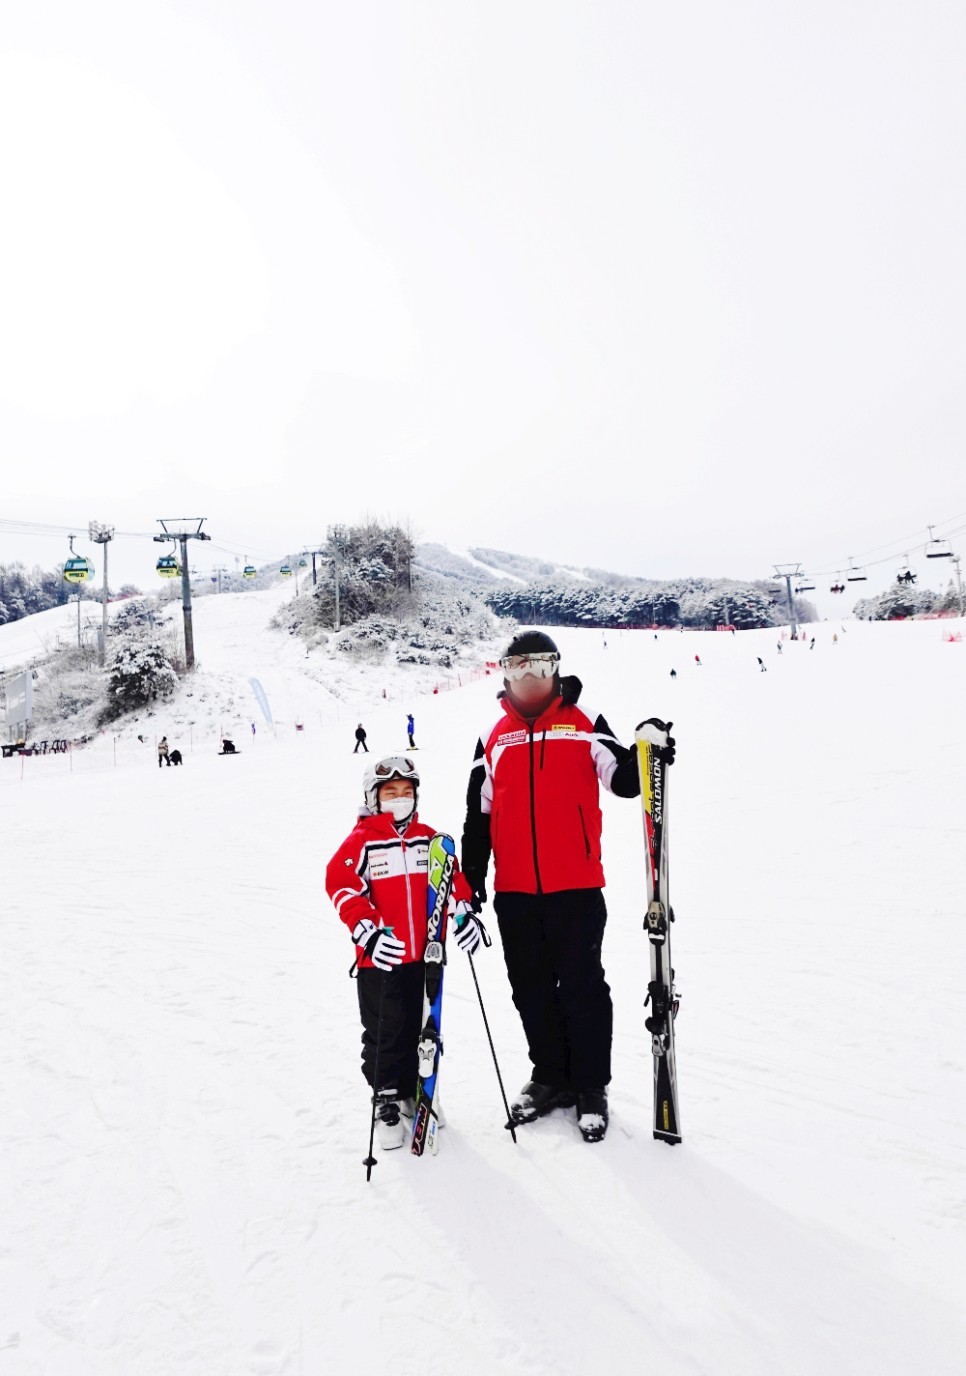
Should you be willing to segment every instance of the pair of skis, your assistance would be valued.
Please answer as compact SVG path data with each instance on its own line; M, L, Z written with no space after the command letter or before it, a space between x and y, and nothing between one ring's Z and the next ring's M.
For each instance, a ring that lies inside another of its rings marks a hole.
M680 1001L675 989L671 952L671 925L675 918L668 897L667 769L673 754L670 733L671 723L652 718L637 726L635 738L640 773L646 850L646 885L647 907L644 926L649 941L650 975L645 1005L650 1004L650 1013L645 1023L652 1039L654 1104L653 1136L670 1144L681 1142L674 1035L674 1023Z
M455 875L456 855L455 843L449 835L439 833L430 840L427 906L427 940L424 957L425 971L422 1028L417 1049L418 1077L411 1147L412 1154L422 1156L427 1148L434 1156L438 1151L439 1122L436 1099L440 1056L442 1052L441 1019L444 968L446 961L445 943L450 899Z

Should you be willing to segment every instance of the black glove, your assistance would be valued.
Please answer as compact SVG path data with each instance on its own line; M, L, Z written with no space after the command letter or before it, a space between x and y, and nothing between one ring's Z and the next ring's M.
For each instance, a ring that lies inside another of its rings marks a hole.
M486 890L485 875L480 876L464 872L468 882L473 891L473 895L470 901L469 906L474 914L480 913L488 898Z
M635 730L640 730L642 726L649 725L667 733L666 745L661 750L661 757L667 765L673 764L676 753L676 740L670 733L672 722L664 722L656 718L650 718L638 724Z

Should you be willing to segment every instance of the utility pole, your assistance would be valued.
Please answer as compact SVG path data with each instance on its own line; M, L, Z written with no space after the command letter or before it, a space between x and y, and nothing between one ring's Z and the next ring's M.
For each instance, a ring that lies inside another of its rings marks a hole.
M108 614L107 610L108 596L108 546L114 537L115 527L106 525L92 520L89 524L89 537L91 541L102 545L103 551L102 625L100 662L102 666L106 663Z
M775 579L785 579L786 585L788 606L791 629L791 637L797 640L798 628L796 623L792 587L792 580L802 578L801 562L793 564L773 564L775 571L774 575Z
M325 552L321 547L311 549L307 548L302 550L302 555L310 557L312 562L312 582L313 586L317 586L317 558L323 556Z
M958 590L960 616L966 615L966 606L964 606L964 600L963 587L961 573L961 557L958 553L953 556L953 562L955 567Z
M67 597L69 603L76 603L77 621L77 648L81 649L81 598L79 593Z
M218 566L213 569L213 574L217 583L217 593L220 595L222 591L222 576L227 575L228 571L225 566Z
M179 541L181 550L181 568L186 667L190 669L194 667L195 658L194 654L190 575L187 551L188 539L210 540L210 536L203 532L201 528L207 518L158 519L164 533L154 537L155 542Z
M334 629L337 633L340 629L340 581L339 548L337 538L334 542L334 567L335 589L335 620Z

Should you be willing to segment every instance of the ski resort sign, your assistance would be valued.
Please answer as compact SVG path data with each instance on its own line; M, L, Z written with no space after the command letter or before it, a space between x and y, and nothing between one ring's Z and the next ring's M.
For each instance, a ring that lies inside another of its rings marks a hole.
M9 739L17 740L25 737L32 715L32 673L28 670L13 675L5 681L5 724Z

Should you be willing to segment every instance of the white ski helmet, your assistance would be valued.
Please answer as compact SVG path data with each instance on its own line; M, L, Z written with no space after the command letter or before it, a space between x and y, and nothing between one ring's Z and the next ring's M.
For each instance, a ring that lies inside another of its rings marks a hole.
M389 756L367 767L364 776L364 790L365 802L371 813L380 813L378 791L380 786L394 779L401 779L412 783L417 803L420 778L416 765L410 758L403 756Z

